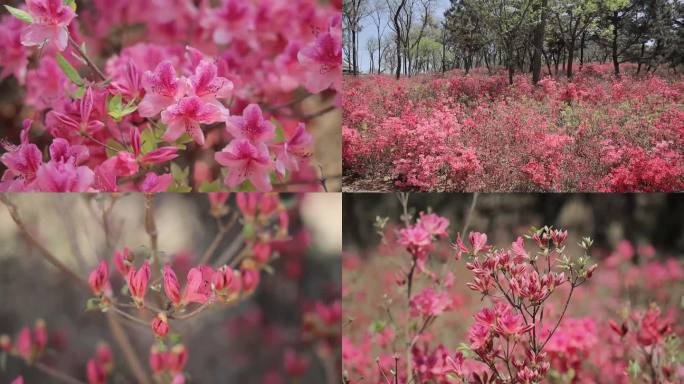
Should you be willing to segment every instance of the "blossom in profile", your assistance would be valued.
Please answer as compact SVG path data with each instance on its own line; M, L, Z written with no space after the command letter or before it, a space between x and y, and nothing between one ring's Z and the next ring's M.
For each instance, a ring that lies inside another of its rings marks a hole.
M60 51L64 51L68 44L69 33L67 27L76 16L75 11L61 0L26 0L27 10L32 19L31 24L22 31L21 42L24 46L42 46L45 44L52 44Z

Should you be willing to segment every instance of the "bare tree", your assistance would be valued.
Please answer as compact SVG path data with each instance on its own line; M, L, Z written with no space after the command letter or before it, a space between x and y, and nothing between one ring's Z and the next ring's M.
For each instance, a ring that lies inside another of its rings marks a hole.
M348 51L351 56L349 60L350 68L354 75L358 75L358 59L359 33L361 30L361 21L367 14L367 0L347 0L343 2L343 18L345 26L345 32L349 35L349 39L344 41L349 45Z
M388 26L388 22L385 18L385 14L387 13L388 9L387 5L384 1L380 0L376 0L372 7L370 14L371 18L376 30L376 38L378 54L377 73L379 74L382 70L382 53L383 47L382 40Z

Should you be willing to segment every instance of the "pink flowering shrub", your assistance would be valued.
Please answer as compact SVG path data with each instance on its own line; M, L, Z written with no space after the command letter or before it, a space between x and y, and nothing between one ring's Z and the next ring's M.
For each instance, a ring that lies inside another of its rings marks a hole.
M153 195L145 195L144 236L149 237L149 247L115 246L111 255L101 256L89 272L79 273L77 268L66 265L41 244L45 258L72 279L84 295L79 306L88 312L79 315L110 324L119 354L113 354L107 343L100 343L85 356L75 348L68 353L75 359L84 359L69 365L82 367L82 373L71 377L71 367L56 364L55 351L64 349L60 334L48 332L46 321L37 320L33 328L24 325L14 336L2 333L14 330L4 328L0 334L0 358L23 361L34 378L33 367L47 378L61 381L103 384L122 380L163 384L182 384L210 374L191 373L189 361L211 360L206 354L220 351L231 360L230 369L220 368L224 377L237 377L232 370L246 365L247 355L229 356L225 344L249 341L272 349L266 361L267 372L248 372L251 382L275 383L284 380L320 380L324 382L339 382L340 329L342 316L338 283L332 282L319 297L278 293L279 306L288 307L287 316L293 319L287 326L278 326L279 308L273 313L264 313L254 304L271 289L296 288L303 278L304 256L310 246L309 232L298 223L298 208L305 195L285 198L273 193L220 193L208 194L209 205L202 199L207 214L218 226L217 233L203 254L197 256L186 252L167 255L159 236ZM118 219L111 214L120 196L100 196L108 244L116 245ZM25 236L40 242L23 220L22 214L10 195L3 195L1 199ZM145 352L139 362L134 344L142 345ZM64 320L46 313L57 323ZM4 377L5 363L0 368L0 377ZM61 316L76 317L65 310ZM290 234L293 227L299 227L296 233ZM316 269L324 274L326 268Z
M158 192L169 191L271 190L318 189L326 175L316 175L319 166L312 161L313 137L309 130L310 121L335 109L336 95L341 88L342 33L341 28L341 4L313 0L193 1L92 1L77 5L75 0L27 0L14 6L6 5L0 18L0 80L12 76L26 93L17 102L24 122L18 143L9 129L3 135L1 191L107 192L128 191ZM53 146L59 139L80 150L80 158L51 159L43 151ZM302 104L308 99L317 101L317 109Z
M349 189L393 189L432 191L679 191L684 189L684 159L682 109L684 84L679 76L659 76L637 77L633 68L626 64L627 74L618 80L612 78L609 65L588 64L582 68L572 82L545 77L536 88L523 76L516 77L514 85L509 86L504 72L474 71L465 77L459 70L434 76L423 75L397 80L384 76L345 77L342 101L344 123L343 142L344 172Z
M678 303L684 286L683 268L680 259L655 259L656 250L646 244L637 248L625 240L613 252L595 251L604 259L597 264L589 254L593 241L553 227L532 228L525 236L514 236L511 243L502 247L489 243L488 235L463 228L454 235L453 224L439 214L421 212L415 221L406 194L399 197L403 207L400 225L388 224L388 219L378 218L375 225L383 239L377 249L364 251L368 258L363 259L351 252L343 256L343 304L350 325L343 329L342 350L344 382L350 384L368 382L381 384L412 383L677 383L684 379L682 310ZM460 232L469 233L464 240Z

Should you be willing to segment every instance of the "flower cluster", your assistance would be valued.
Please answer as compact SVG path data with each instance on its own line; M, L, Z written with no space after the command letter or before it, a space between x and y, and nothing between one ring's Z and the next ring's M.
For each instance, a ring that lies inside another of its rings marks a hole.
M25 7L6 7L10 14L0 18L0 39L8 49L0 50L0 79L12 74L28 89L23 104L33 109L34 128L26 122L18 146L3 140L6 153L0 159L6 169L0 183L0 191L140 191L147 192L180 191L258 190L287 189L290 180L304 181L316 172L310 160L314 139L307 129L308 121L320 113L304 114L301 102L317 94L324 102L332 99L341 86L342 39L340 6L309 0L298 0L296 5L284 0L243 2L228 0L210 3L156 1L132 6L130 0L95 1L78 9L74 0L26 0ZM78 157L45 159L40 144L78 147ZM315 177L302 184L317 190L320 181ZM148 32L137 37L134 25L141 24ZM36 68L28 68L33 54L38 56Z
M612 77L610 65L585 64L571 82L549 78L541 80L538 87L533 87L526 75L516 77L513 85L507 85L505 72L495 70L491 73L475 70L465 76L459 69L439 76L423 75L395 79L380 75L344 78L343 101L343 165L352 189L367 189L369 185L410 190L435 191L680 191L684 186L684 154L682 136L682 76L666 74L634 76L635 68L627 63L624 75L619 80Z
M48 344L48 333L45 321L41 319L37 319L32 329L30 326L23 326L19 332L13 340L9 335L4 334L0 336L0 351L19 357L30 363L41 358Z

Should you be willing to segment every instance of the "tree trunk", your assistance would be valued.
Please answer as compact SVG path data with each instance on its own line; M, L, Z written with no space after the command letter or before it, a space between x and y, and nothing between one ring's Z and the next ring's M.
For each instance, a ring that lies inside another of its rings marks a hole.
M613 28L612 51L612 56L615 76L620 78L620 73L618 53L618 12L614 10L612 19L613 23Z
M571 79L573 74L573 63L574 59L575 43L576 43L574 37L570 42L570 44L568 48L568 57L566 71L566 75L568 79Z
M582 34L580 46L580 68L582 68L584 61L584 52L586 35L586 31L585 30Z
M402 59L401 58L401 48L402 46L401 31L399 23L399 17L402 10L405 5L406 0L402 0L394 15L393 22L397 34L396 41L396 58L397 62L396 73L395 72L396 79L400 79ZM410 368L406 370L409 372L409 377L411 372Z

